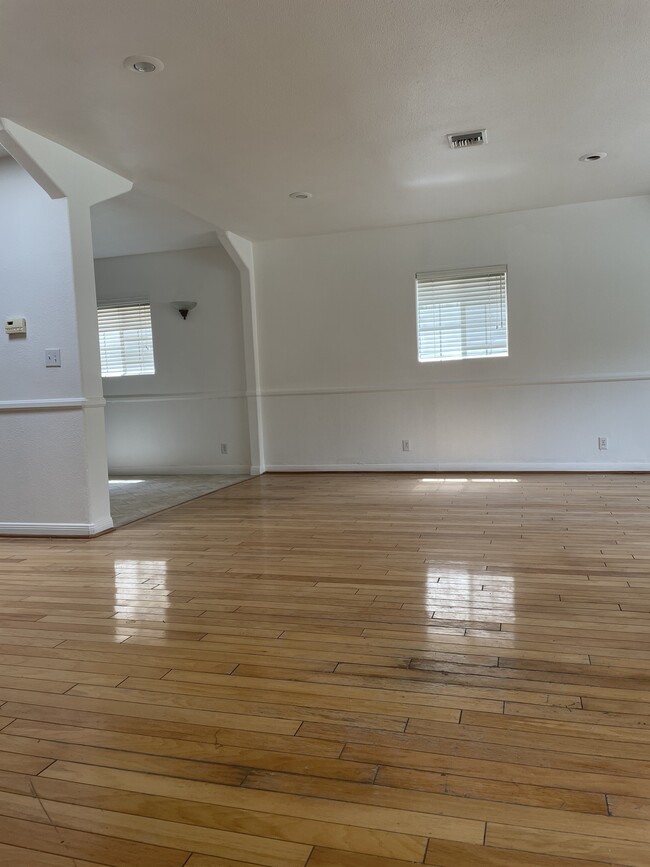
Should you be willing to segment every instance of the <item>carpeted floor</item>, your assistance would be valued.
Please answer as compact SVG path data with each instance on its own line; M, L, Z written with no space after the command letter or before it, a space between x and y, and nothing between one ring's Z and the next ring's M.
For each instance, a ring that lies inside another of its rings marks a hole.
M111 510L115 528L171 507L240 482L250 477L245 475L227 475L158 475L120 476L109 479Z

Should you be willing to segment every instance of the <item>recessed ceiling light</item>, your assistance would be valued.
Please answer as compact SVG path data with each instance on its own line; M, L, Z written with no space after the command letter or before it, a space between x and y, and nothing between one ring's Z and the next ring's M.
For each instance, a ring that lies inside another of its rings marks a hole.
M308 199L312 197L312 194L308 192L303 192L297 191L299 192L293 192L289 194L289 197L295 199Z
M579 157L579 161L590 162L595 162L607 157L607 152L595 152L591 153L585 154Z
M164 63L157 58L151 56L139 55L127 57L123 62L123 66L128 70L140 73L146 73L159 72L164 69Z

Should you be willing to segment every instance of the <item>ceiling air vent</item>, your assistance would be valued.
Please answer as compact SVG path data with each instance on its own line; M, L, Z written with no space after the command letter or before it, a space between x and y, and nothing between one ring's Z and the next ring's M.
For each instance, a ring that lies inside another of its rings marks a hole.
M450 148L455 149L470 147L481 145L487 142L486 129L453 134L447 136Z

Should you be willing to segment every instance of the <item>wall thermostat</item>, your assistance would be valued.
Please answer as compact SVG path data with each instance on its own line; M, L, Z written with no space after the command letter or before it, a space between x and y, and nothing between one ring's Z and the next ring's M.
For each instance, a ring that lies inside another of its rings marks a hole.
M5 332L8 334L26 334L26 320L23 318L13 318L5 321Z

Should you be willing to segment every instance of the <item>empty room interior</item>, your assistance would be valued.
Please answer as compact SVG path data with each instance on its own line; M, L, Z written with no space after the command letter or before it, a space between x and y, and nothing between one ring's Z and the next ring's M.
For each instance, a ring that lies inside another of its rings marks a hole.
M22 867L650 867L650 2L636 0L0 0L0 865Z

